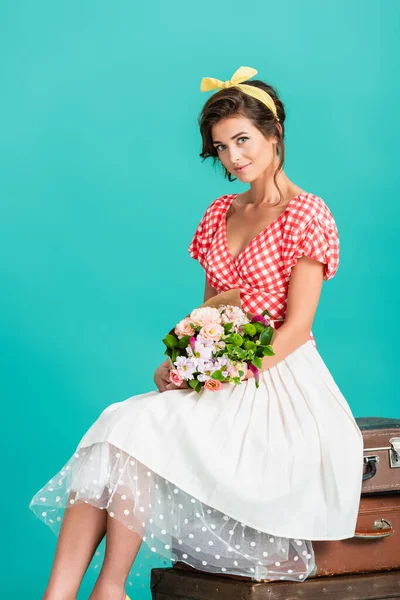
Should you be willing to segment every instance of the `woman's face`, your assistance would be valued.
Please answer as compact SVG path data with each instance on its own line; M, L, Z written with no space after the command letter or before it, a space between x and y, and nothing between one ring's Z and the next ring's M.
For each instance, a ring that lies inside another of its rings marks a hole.
M221 162L229 172L240 180L246 182L250 182L255 180L269 168L274 163L276 156L276 146L277 140L276 136L268 140L264 136L253 124L250 120L244 117L237 116L223 119L212 126L211 132L214 146ZM246 166L246 168L237 170L236 168Z

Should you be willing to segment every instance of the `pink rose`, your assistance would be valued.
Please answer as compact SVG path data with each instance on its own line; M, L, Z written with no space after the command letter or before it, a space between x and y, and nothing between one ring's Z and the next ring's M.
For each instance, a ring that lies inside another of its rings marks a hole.
M179 373L176 369L174 369L170 371L169 378L170 380L174 385L179 387L182 384L183 380L182 376Z
M215 323L209 322L204 325L200 330L199 335L206 339L217 341L220 340L224 333L224 329L222 325Z
M191 321L190 318L185 318L178 323L175 328L175 332L177 336L191 336L195 333L190 324Z
M217 391L221 389L222 387L222 382L212 379L210 379L205 382L204 388L208 390L209 391Z
M202 307L193 310L190 315L190 319L192 323L196 326L200 326L201 327L207 323L211 322L216 323L221 323L221 316L217 308L211 307Z

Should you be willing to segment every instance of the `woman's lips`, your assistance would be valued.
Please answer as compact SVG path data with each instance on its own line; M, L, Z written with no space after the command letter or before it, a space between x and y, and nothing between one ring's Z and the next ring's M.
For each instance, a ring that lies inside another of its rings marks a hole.
M235 169L236 171L241 172L249 166L250 166L251 163L248 164L243 166Z

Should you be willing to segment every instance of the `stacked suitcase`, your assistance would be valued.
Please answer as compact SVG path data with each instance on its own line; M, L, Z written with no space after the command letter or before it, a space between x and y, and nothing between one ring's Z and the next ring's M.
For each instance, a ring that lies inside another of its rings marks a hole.
M355 535L353 538L339 541L313 541L316 563L316 570L304 583L280 582L262 583L243 578L235 578L228 575L209 575L191 568L179 562L171 569L153 569L151 581L153 600L215 600L247 599L291 600L328 598L332 600L357 600L400 599L400 420L370 417L356 419L364 438L364 471L361 497Z
M392 569L400 569L400 420L375 418L358 418L357 423L362 432L364 441L364 472L358 519L354 538L340 541L324 542L313 542L317 567L316 577L327 575L381 571Z

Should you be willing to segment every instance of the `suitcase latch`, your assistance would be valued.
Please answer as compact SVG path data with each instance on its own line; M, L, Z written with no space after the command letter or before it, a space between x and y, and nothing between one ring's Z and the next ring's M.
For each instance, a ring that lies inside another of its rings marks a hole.
M392 523L389 521L385 519L379 519L381 520L376 520L374 523L374 529L378 530L391 529L392 527Z
M400 468L400 438L392 438L388 441L392 446L389 453L390 453L390 466L393 468Z

